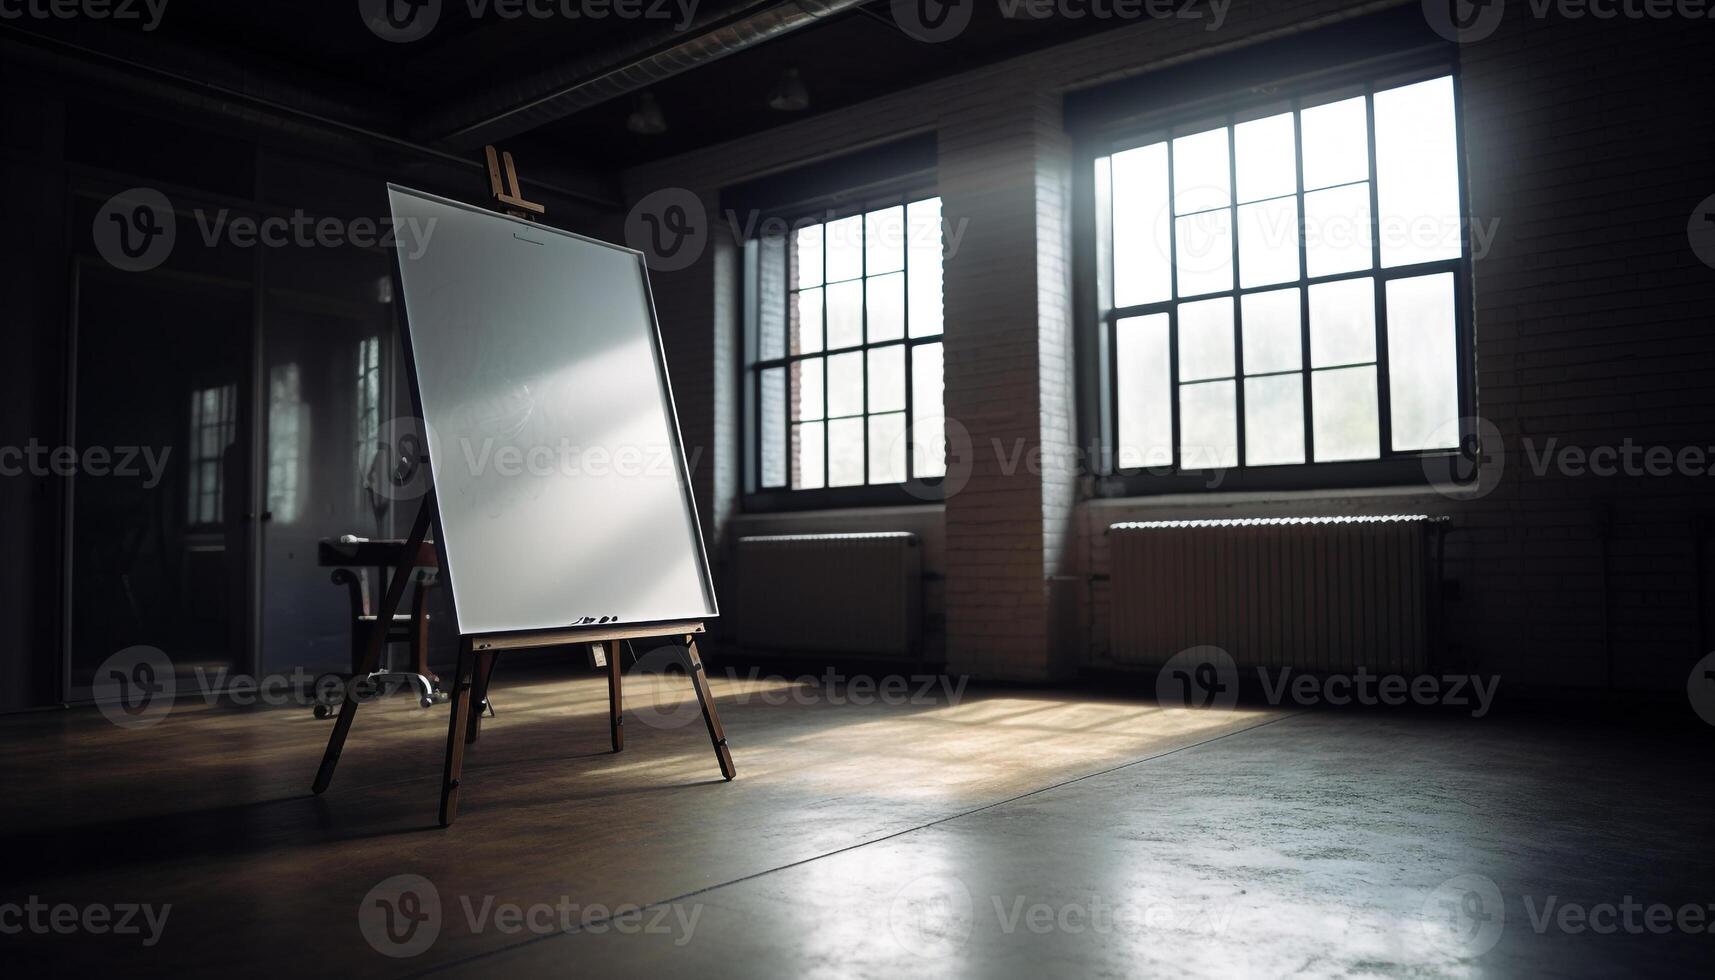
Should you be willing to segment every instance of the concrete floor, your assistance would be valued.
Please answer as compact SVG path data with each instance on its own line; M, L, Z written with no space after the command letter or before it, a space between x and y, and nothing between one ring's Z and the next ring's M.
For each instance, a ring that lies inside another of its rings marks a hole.
M469 755L460 821L448 831L433 826L445 710L420 711L403 698L363 709L334 787L322 798L306 793L328 725L303 710L238 711L182 706L152 729L118 729L91 710L0 719L0 761L12 791L0 822L11 867L0 870L0 928L6 903L173 906L155 944L80 928L0 935L0 960L79 973L110 966L130 974L360 975L785 977L1255 975L1672 975L1713 964L1715 797L1710 729L1622 734L1581 722L1369 712L1196 711L1058 691L973 691L900 705L835 703L815 685L713 678L740 775L721 782L683 679L630 684L626 752L606 753L605 684L596 678L502 670L494 694L501 711Z

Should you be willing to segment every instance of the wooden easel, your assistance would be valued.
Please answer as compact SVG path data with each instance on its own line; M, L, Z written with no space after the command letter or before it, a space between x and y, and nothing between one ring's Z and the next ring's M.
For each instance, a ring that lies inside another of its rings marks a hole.
M452 689L439 818L444 828L456 819L465 746L477 741L488 684L498 654L507 650L578 644L606 643L608 647L609 722L612 751L617 753L624 748L621 649L621 641L657 637L682 637L687 646L687 669L724 779L734 779L736 771L695 643L696 635L705 632L705 623L690 620L647 625L572 627L551 631L460 636L458 658ZM352 686L348 686L312 789L318 795L328 789L359 705ZM438 517L433 489L424 498L402 553L413 556L423 544L430 526ZM392 569L378 614L384 622L397 611L414 566L407 565ZM367 676L379 662L384 638L381 630L372 630L356 676ZM437 531L435 538L437 549L444 537Z
M624 749L621 642L652 637L682 637L686 645L687 669L724 779L734 779L736 771L695 643L696 635L706 631L703 621L684 621L630 625L609 624L575 625L555 630L479 635L460 634L458 658L453 681L439 816L441 826L449 826L456 817L465 747L478 740L489 681L498 655L504 650L607 643L610 736L613 753ZM543 205L524 199L512 156L490 145L485 148L492 197L509 215L532 220L546 211ZM312 788L319 795L329 787L359 704L349 683ZM415 556L424 545L431 525L439 520L435 491L431 488L424 498L400 555ZM408 562L390 571L376 621L392 622L415 566ZM364 677L375 671L382 655L386 630L371 630L355 676ZM445 536L437 529L434 539L441 569L449 569L444 550Z

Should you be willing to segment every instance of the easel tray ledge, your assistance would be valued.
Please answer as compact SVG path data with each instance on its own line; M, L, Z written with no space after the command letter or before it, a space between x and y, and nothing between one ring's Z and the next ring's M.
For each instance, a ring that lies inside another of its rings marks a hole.
M467 638L475 651L493 651L534 648L569 644L642 639L658 637L682 637L706 632L706 625L701 619L625 625L615 625L552 629L546 631L471 635Z

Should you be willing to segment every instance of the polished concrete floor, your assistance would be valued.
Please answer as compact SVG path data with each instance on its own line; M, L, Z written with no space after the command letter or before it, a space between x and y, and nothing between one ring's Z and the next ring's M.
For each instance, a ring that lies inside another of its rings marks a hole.
M9 865L0 871L0 961L73 974L109 967L125 974L796 977L1253 975L1476 976L1682 974L1714 965L1715 729L1631 732L1572 716L1477 719L1402 712L1193 711L1083 692L895 687L888 703L853 703L868 692L783 680L712 678L740 774L723 783L682 677L631 682L625 753L607 752L605 683L592 676L502 669L494 689L499 711L467 758L461 815L451 830L434 825L446 713L399 698L363 709L333 788L320 798L306 791L328 726L300 708L254 711L181 704L153 728L116 727L93 709L0 719L8 802L0 819Z

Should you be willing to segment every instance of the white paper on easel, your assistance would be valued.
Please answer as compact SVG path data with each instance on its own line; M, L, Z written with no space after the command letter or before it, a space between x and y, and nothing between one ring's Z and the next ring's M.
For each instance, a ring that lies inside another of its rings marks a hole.
M711 618L717 614L642 257L630 250L389 185L395 227L415 229L396 248L407 327L407 359L415 377L439 507L442 544L460 631L467 634Z

